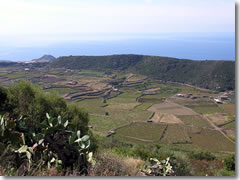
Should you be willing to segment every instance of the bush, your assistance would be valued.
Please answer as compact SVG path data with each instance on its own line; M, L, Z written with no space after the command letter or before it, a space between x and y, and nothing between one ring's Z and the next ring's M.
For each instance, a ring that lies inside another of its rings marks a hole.
M37 163L44 162L44 165L58 167L66 168L74 165L76 169L86 169L85 165L86 157L84 154L88 154L87 150L82 151L88 146L83 144L84 140L88 142L88 136L80 137L77 132L87 135L89 133L88 124L88 114L75 104L67 104L63 98L56 94L52 93L45 93L41 88L26 81L20 81L20 82L8 88L0 88L0 95L1 99L0 110L6 115L1 119L0 138L0 149L2 162L4 167L8 166L14 168L27 169L29 174L29 167L33 168L38 167ZM90 138L93 140L91 150L94 150L96 147L94 138ZM32 149L37 147L41 149L34 151ZM48 119L46 121L46 113L50 113L47 116ZM19 174L25 175L25 172ZM75 142L75 138L79 139Z
M22 126L26 128L21 131L36 131L36 132L40 131L39 124L45 119L45 115L47 112L51 116L56 117L59 115L65 119L67 119L74 124L76 128L75 130L81 130L82 133L87 134L88 132L88 115L85 111L80 108L75 104L68 105L64 99L55 93L46 93L39 87L29 82L23 80L18 83L14 85L7 89L0 88L0 93L5 99L3 104L1 104L1 107L4 111L4 113L9 113L11 118L15 119L21 116L24 121L22 121L22 125L17 123L17 127L21 128ZM5 98L7 93L7 99Z
M80 107L76 104L73 103L68 105L63 116L66 119L70 120L75 127L76 128L75 131L80 130L81 130L82 133L87 134L88 132L88 113L86 112Z
M8 98L7 97L8 95L7 94L8 92L6 88L0 86L0 112L3 112L7 110L8 109L7 106L8 103L7 102Z
M216 158L214 154L206 150L194 150L196 151L192 151L189 153L189 157L196 160L201 160L205 159L206 160L215 160Z
M192 168L189 162L188 163L188 159L181 153L182 154L177 153L176 155L176 153L171 157L174 167L174 169L176 176L188 176L192 174L190 173L192 169Z
M231 171L235 171L235 154L231 154L227 156L224 160L224 165L225 165L227 170Z
M173 164L171 162L169 156L168 159L167 157L165 161L165 159L160 161L161 160L159 160L155 158L150 158L150 161L151 165L149 166L144 166L146 167L142 169L142 173L147 176L174 176L175 174L174 170L173 169Z
M225 169L223 169L218 171L213 175L218 176L235 176L235 172L233 171L229 171Z
M41 166L50 168L54 167L61 171L62 170L66 171L66 168L70 167L73 169L78 170L80 176L82 174L87 174L88 162L92 162L91 161L92 154L88 152L90 144L89 136L87 135L82 136L80 131L72 131L75 129L74 125L69 123L68 120L63 120L59 115L58 118L53 118L46 114L46 118L40 125L41 131L37 133L33 131L30 131L25 133L19 132L16 128L16 122L13 120L6 117L1 118L0 127L0 143L5 145L4 150L1 154L0 162L2 166L7 168L10 167L10 169L17 169L19 175L30 175L35 173L32 170L41 165ZM16 121L23 121L21 118Z

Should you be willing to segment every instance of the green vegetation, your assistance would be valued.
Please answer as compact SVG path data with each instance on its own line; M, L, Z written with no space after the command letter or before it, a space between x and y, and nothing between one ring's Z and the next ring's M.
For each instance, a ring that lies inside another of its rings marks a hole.
M235 144L230 141L222 135L219 131L207 129L200 129L200 127L197 131L195 128L188 127L188 133L194 146L196 146L209 151L214 152L226 151L229 152L234 152L235 148ZM220 142L222 143L219 143Z
M64 94L76 92L76 90L69 88L51 88L46 90L48 91L46 92L55 93L59 93L60 95L64 95Z
M98 116L90 115L89 120L89 124L91 124L93 128L94 131L99 131L97 132L105 133L109 131L111 129L116 126L114 122L110 117L102 116Z
M166 132L165 133L164 138L163 136L162 142L170 144L184 144L191 143L191 142L190 138L189 138L185 127L181 125L175 124L177 125L173 124L174 125L170 124L169 124Z
M235 121L231 121L233 122L228 123L222 127L226 128L224 129L235 129L236 125L235 127Z
M100 148L104 148L105 151L108 151L108 154L111 154L110 151L119 156L115 157L115 159L118 163L120 158L134 157L135 161L140 158L145 161L149 168L150 162L152 157L163 160L169 157L171 161L171 165L174 171L177 176L184 176L195 175L205 176L206 174L209 176L214 176L219 175L220 170L222 175L227 174L231 176L235 175L232 171L225 169L225 165L221 158L221 157L226 155L222 153L216 155L212 153L205 150L201 150L198 148L186 148L187 146L182 147L178 145L170 145L172 146L161 144L130 144L119 141L113 138L104 140L99 138ZM193 159L191 158L193 154Z
M87 113L78 107L71 105L67 105L64 99L56 94L51 94L45 93L37 86L25 81L21 81L2 92L4 94L5 92L5 103L0 105L2 112L10 114L10 118L18 118L21 116L25 121L25 125L27 129L39 129L38 125L45 119L45 113L49 113L50 115L55 117L59 115L64 118L71 119L78 126L82 126L80 130L84 133L87 133L88 129L87 126L88 122ZM77 124L82 124L78 125Z
M222 109L217 106L219 105L215 104L200 104L198 105L186 105L186 107L188 107L199 113L204 114L211 114L219 112L222 112Z
M204 159L209 161L210 160L215 160L216 158L214 154L208 151L204 150L205 151L201 150L194 150L196 151L192 151L189 153L189 157L193 159L199 160L203 160Z
M200 127L211 127L211 126L206 120L202 118L198 115L182 115L177 117L179 118L183 121L185 125L190 125Z
M111 56L69 56L61 57L54 61L51 65L53 67L62 67L72 69L86 69L102 71L113 70L125 70L138 73L146 76L151 77L165 81L173 81L183 83L187 83L195 85L200 87L212 89L223 90L230 90L235 89L235 62L229 61L195 61L180 59L165 57L150 56L134 55L115 55Z
M21 131L21 129L25 128L26 121L22 118L15 120L5 116L1 117L0 141L1 147L0 166L6 168L7 173L9 169L14 170L13 174L6 174L9 175L36 175L35 173L41 169L38 169L46 167L49 169L54 166L58 171L65 171L69 167L76 169L80 172L80 175L87 174L88 162L88 158L91 158L91 153L88 152L90 144L89 135L81 136L80 130L76 131L77 127L75 127L74 123L70 124L67 120L63 120L59 115L57 119L50 117L47 112L46 119L39 124L40 129L29 129L25 132Z
M235 116L235 104L220 104L219 107L222 108L224 113L227 113L233 116Z
M154 72L148 76L144 76L134 69L147 59L145 57L134 65L134 59L130 61L130 67L124 66L125 56L121 56L123 62L110 65L105 72L99 67L108 66L97 63L95 67L90 66L85 69L66 67L57 69L51 68L55 64L35 65L30 71L14 72L14 67L4 68L0 82L9 88L0 87L0 114L4 114L6 118L17 120L15 130L25 134L26 143L30 146L39 141L31 140L31 133L42 134L42 123L47 121L46 112L51 117L53 125L58 127L58 116L61 116L63 124L68 120L68 130L73 134L80 130L82 135L90 135L91 145L89 151L93 151L93 163L86 172L90 175L118 175L143 176L142 166L151 170L151 158L155 158L160 162L165 159L170 158L169 162L176 175L234 175L234 171L230 166L234 167L233 158L227 155L234 152L235 144L225 137L197 113L205 114L212 122L217 124L229 138L234 139L235 116L234 105L227 101L220 105L214 103L214 98L223 94L215 91L208 91L163 81L176 77L170 76L162 81L152 79ZM38 175L79 175L79 170L76 163L73 170L58 171L66 167L57 168L58 158L56 157L49 170L46 165L38 165L44 168L36 171ZM197 99L174 97L179 93L192 93ZM0 174L9 175L14 175L10 168L4 170L0 168ZM21 77L41 86L47 93L43 92L41 88L26 81L19 81ZM9 77L16 77L16 79L6 79L9 70L13 70ZM162 61L156 57L156 65ZM64 135L64 141L68 142L69 138ZM154 58L148 57L150 64ZM90 64L86 61L82 67ZM26 153L20 156L26 159ZM29 65L18 65L24 68ZM18 150L21 144L13 150ZM112 65L117 68L110 69ZM8 137L14 139L14 135ZM127 80L130 75L134 76ZM113 60L109 57L109 62ZM207 95L203 99L202 95ZM0 142L0 150L2 145ZM21 121L18 120L21 116Z
M166 125L155 124L145 123L133 123L129 125L118 129L115 136L119 136L127 139L131 139L139 141L152 142L160 140L161 137L166 127Z
M224 160L225 166L226 164L226 169L230 171L234 171L235 169L235 154L231 154L227 156Z
M163 160L159 161L159 160L155 158L151 158L150 160L151 164L150 168L149 166L147 166L142 170L145 175L152 176L173 176L175 173L173 169L173 165L172 167L171 163L169 156L166 160Z
M49 169L54 167L59 171L66 172L67 168L71 167L78 171L81 174L87 174L88 163L87 156L91 156L88 151L90 144L89 135L82 136L81 134L92 134L88 130L88 114L75 104L66 104L64 99L55 94L44 93L40 88L26 81L22 81L8 88L0 87L1 104L0 105L0 113L5 115L0 116L1 123L0 132L0 141L1 167L5 167L4 175L36 175L40 172L42 168ZM91 136L92 142L91 150L95 151L96 145L94 140ZM13 168L15 172L11 171Z

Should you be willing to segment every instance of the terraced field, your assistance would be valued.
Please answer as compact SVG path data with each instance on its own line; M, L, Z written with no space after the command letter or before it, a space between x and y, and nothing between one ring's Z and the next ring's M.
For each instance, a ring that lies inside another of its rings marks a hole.
M116 130L116 138L121 137L129 140L130 139L135 141L148 142L155 142L160 140L164 132L164 131L167 127L167 125L165 124L155 124L143 123L135 122L137 123L132 123L129 125L123 127Z
M210 114L223 112L224 111L220 108L219 107L217 104L202 104L200 105L186 105L186 107L188 107L192 109L198 113L203 114Z
M180 119L181 119L184 124L187 125L199 127L207 127L212 128L212 126L204 119L200 116L198 115L182 115L180 116L176 116Z
M186 127L183 125L176 124L172 125L173 124L169 125L168 126L168 127L163 139L159 142L170 144L191 144L191 140L188 135Z
M0 83L4 85L10 85L23 78L31 81L43 87L45 91L58 93L63 97L67 99L69 103L76 102L89 113L89 124L94 133L104 136L111 130L115 130L116 133L111 137L125 142L141 144L149 143L160 144L165 144L168 146L185 146L189 148L201 148L216 152L223 151L234 151L235 144L227 138L228 137L235 138L235 104L226 103L221 105L214 103L214 98L221 95L213 91L209 92L202 91L194 88L172 83L166 83L161 81L146 79L148 77L122 72L114 72L108 73L93 71L86 71L86 70L66 72L61 69L46 70L48 69L31 72L20 72L9 74L6 72L1 72L0 77ZM196 99L176 97L177 93L190 94L199 97ZM223 131L220 132L211 125L212 122L220 127ZM210 123L203 117L203 115L209 119ZM221 133L223 132L228 136L226 137Z
M213 152L225 151L230 152L234 152L235 150L235 144L230 141L222 135L219 131L207 129L202 129L200 133L194 133L192 129L189 126L188 129L188 133L191 140L194 146L197 146L201 148L206 149Z
M161 123L176 124L183 124L183 122L178 118L174 115L172 114L162 113L158 112L154 112L154 114L152 118L150 119L154 122L157 123Z
M148 109L151 112L155 112L171 114L178 115L196 115L198 114L191 109L180 105L169 101L166 101L160 104L155 104Z
M230 120L228 115L224 113L216 113L214 114L209 114L205 115L209 118L207 119L210 119L214 124L219 125L224 124L230 121L232 120Z

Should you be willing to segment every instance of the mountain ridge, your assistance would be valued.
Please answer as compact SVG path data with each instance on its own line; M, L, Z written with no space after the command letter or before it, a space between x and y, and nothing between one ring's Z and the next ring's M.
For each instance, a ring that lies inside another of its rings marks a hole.
M109 71L114 70L127 71L136 73L148 76L155 79L159 79L165 81L172 81L176 82L187 83L198 86L203 88L219 90L219 91L230 90L235 89L235 61L213 60L199 60L199 61L187 59L181 59L168 57L158 56L151 56L128 54L122 54L118 55L96 56L62 56L58 58L54 61L50 63L50 67L57 67L73 69L85 69L101 71Z

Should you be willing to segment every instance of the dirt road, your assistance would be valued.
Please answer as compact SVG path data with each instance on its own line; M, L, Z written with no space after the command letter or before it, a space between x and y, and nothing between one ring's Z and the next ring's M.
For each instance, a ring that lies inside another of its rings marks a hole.
M209 123L214 129L218 131L222 134L230 141L235 144L235 142L230 139L222 130L222 129L217 126L204 115L201 115L200 113L201 118L202 117L209 122Z

